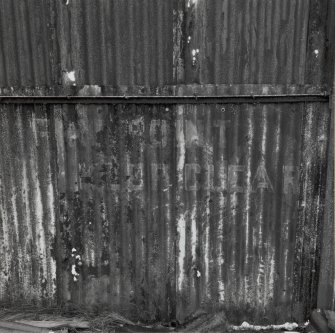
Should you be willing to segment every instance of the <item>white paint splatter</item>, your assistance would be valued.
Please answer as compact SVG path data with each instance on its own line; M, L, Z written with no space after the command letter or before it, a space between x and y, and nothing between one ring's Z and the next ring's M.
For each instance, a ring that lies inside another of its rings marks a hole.
M75 77L75 71L71 71L66 73L67 77L69 80L74 82L76 80Z
M197 206L195 203L192 208L191 219L191 241L192 261L195 262L196 260L196 251L197 235L196 220Z
M185 153L186 149L185 144L184 121L184 112L182 106L178 106L177 113L176 135L177 139L177 160L178 185L183 189L185 158ZM184 214L181 210L177 219L177 231L179 236L179 240L178 269L178 280L177 284L180 291L184 280L184 263L186 247L186 226L185 215L187 212Z
M76 270L76 266L77 265L73 264L71 269L71 273L73 276L73 280L76 281L77 281L77 276L79 276L79 274Z
M178 286L179 290L182 290L182 285L184 278L184 265L186 242L186 223L185 219L184 214L181 214L178 219L177 222L177 228L179 236L179 254L178 261L179 267Z
M200 278L201 277L201 273L198 269L197 271L197 278Z
M234 325L230 326L231 329L236 330L253 330L257 331L268 330L287 330L291 332L294 329L298 328L299 326L298 324L294 322L292 323L287 322L281 325L265 325L267 326L255 325L250 324L247 322L243 322L240 326L236 326ZM304 324L304 327L308 325L308 322Z

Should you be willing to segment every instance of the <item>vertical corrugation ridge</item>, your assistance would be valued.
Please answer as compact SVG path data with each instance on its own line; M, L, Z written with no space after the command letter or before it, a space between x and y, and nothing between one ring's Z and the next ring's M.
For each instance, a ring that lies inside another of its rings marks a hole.
M258 50L257 55L257 71L258 75L255 79L256 83L260 83L263 81L264 73L263 74L264 69L264 65L265 61L264 52L266 44L265 31L266 31L265 18L265 14L266 6L267 2L261 1L260 1L258 5L258 8L259 14L257 32L258 30L257 47Z
M6 61L5 42L5 32L3 26L4 28L4 20L3 15L0 14L0 41L1 45L0 52L0 77L2 78L0 82L2 86L8 85L8 81L7 74L8 69L6 66ZM3 11L3 3L4 2L0 1L0 7L2 13Z
M137 27L135 18L136 12L134 12L134 2L130 1L128 6L128 10L127 14L129 27L128 31L129 35L129 45L131 45L130 49L129 50L129 63L128 67L129 77L128 84L132 86L133 85L135 84L135 77L134 73L135 61L135 54L134 56L135 47L133 47L136 39L135 33L134 31Z

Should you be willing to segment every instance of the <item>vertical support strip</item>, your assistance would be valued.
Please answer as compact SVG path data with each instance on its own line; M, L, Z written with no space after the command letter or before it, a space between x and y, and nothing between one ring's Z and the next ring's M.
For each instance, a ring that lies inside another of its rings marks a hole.
M334 180L335 176L334 171L334 123L335 101L335 66L334 62L335 46L335 21L335 3L329 0L328 5L328 39L330 42L330 46L327 57L329 69L333 68L333 70L329 70L330 76L329 81L332 82L332 96L330 100L331 115L330 124L330 136L328 148L328 157L327 180L325 206L325 217L323 221L323 236L322 241L320 274L319 278L317 307L334 310L335 306L335 239L334 206Z

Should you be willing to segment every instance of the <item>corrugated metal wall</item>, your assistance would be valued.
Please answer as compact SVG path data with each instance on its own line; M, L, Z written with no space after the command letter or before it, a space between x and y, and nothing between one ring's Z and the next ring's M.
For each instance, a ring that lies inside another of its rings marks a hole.
M158 86L173 83L173 1L155 0L138 1L74 0L65 1L43 0L32 2L28 0L18 1L0 0L0 36L2 45L0 53L0 87L53 86L61 83L65 72L75 71L77 84L120 85L136 85Z
M251 317L260 320L267 318L271 321L281 321L293 315L302 318L298 311L306 312L306 307L313 307L315 287L317 276L317 255L322 209L322 192L324 184L325 152L326 148L325 135L328 127L328 113L326 105L275 105L220 105L213 106L211 110L204 106L191 106L179 107L177 122L177 152L178 180L177 202L181 203L178 208L177 221L179 240L177 247L179 251L178 258L177 292L179 297L177 313L187 315L203 305L221 305L231 311L230 317L240 321ZM303 192L299 202L299 183Z
M187 82L214 83L305 83L305 70L309 8L309 1L302 0L266 1L239 0L231 1L225 1L217 0L209 2L204 0L188 1L186 21L187 44L186 49L186 78Z
M178 0L173 1L155 0L138 1L128 0L98 0L94 1L84 0L53 1L49 0L32 1L26 0L16 1L0 0L0 36L2 45L0 53L0 87L54 86L64 82L64 73L75 71L76 85L129 86L138 85L155 87L175 83L251 83L302 84L315 82L306 71L306 65L319 79L319 83L324 82L325 36L326 9L327 0L284 0L280 2L273 0Z
M99 105L55 106L48 110L38 107L10 107L1 113L2 174L1 231L3 264L1 286L3 300L55 300L55 267L58 260L58 291L63 301L90 307L112 308L132 316L148 320L168 319L178 314L178 318L183 319L199 308L226 308L233 320L245 319L282 321L293 316L301 320L313 302L318 269L318 238L321 220L328 119L327 104L247 105L238 106L230 105L128 106ZM57 147L57 164L51 155ZM55 241L56 227L60 238Z
M101 310L105 308L117 310L131 317L152 320L184 319L198 308L215 309L224 308L232 321L280 322L291 319L303 320L315 304L320 252L329 114L327 103L294 104L191 105L92 105L12 106L2 104L0 108L0 185L0 303L36 302L41 305L58 301ZM326 53L323 14L325 0L283 0L280 5L272 0L158 1L78 1L21 1L0 0L0 78L1 94L138 94L262 94L320 92L325 81Z

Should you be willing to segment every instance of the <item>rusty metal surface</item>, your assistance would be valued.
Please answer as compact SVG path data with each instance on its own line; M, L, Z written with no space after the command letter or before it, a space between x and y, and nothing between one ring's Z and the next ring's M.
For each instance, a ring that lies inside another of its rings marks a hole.
M315 304L323 213L329 112L327 103L276 104L148 105L0 105L0 303L36 302L41 305L61 301L100 310L107 308L144 320L184 319L200 307L211 309L224 308L232 321L280 322L291 319L303 320ZM323 92L324 70L325 48L322 16L323 0L281 0L257 0L124 1L118 0L21 1L0 0L0 83L2 95L138 95L191 96L199 93L208 96L243 94L311 94Z
M317 82L310 72L306 72L306 66L311 68L313 73L318 73L317 77L321 82L324 71L325 34L324 27L326 20L321 18L327 14L327 1L284 0L279 2L274 0L266 1L239 0L229 1L221 1L189 0L187 4L183 18L185 26L185 43L184 48L185 58L185 81L201 83L297 83Z
M92 1L72 0L57 1L47 0L34 1L24 0L17 1L0 0L0 36L2 45L0 55L0 87L25 87L69 85L130 86L137 85L158 87L169 84L194 83L208 84L233 83L299 84L324 82L327 75L324 67L326 54L326 38L325 27L327 8L327 0L284 0L280 2L273 0L214 0L209 2L204 0L179 0L174 1L156 0L137 1L105 0Z
M201 307L213 309L225 308L232 320L250 319L261 322L265 315L276 323L293 317L301 321L315 301L320 246L319 238L324 192L328 119L327 103L285 104L165 105L102 105L2 106L1 113L1 262L1 302L56 300L56 290L60 300L84 306L114 309L135 318L157 320L177 317L181 320Z
M265 315L276 323L293 317L301 321L315 298L315 290L311 286L316 280L319 246L318 242L323 200L326 137L328 122L327 104L305 104L289 105L202 105L156 106L58 105L53 108L55 143L57 150L57 187L59 203L59 281L60 299L85 306L114 309L136 318L155 320L172 318L176 315L181 320L201 307L213 309L225 308L232 320L250 319L261 322Z
M0 115L0 148L1 152L0 167L0 288L0 297L2 304L19 303L35 303L45 305L55 302L56 282L55 241L55 208L55 180L52 174L49 123L48 117L44 108L39 106L6 106L2 105Z
M0 0L0 7L0 85L10 87L37 86L49 86L55 83L53 69L55 65L54 59L57 53L54 52L54 47L52 38L54 25L52 15L49 6L50 2L46 0L38 1L16 1Z
M160 86L173 82L173 1L158 0L138 1L103 0L95 1L70 0L66 1L41 0L32 2L28 0L18 1L0 0L0 36L2 45L0 53L0 87L44 86L54 86L60 84L73 84L67 80L66 73L73 71L76 84L123 85L133 85Z
M124 312L131 316L149 320L161 320L175 317L175 262L174 258L175 248L174 190L175 167L174 146L175 142L174 111L165 106L82 106L66 106L58 110L55 126L56 130L59 175L58 188L60 199L60 219L63 263L62 267L63 281L62 290L63 298L93 306L97 304Z
M335 176L334 169L334 124L335 120L334 116L335 108L335 27L335 2L329 2L329 6L327 11L328 15L328 38L330 42L328 57L329 69L328 74L329 78L329 82L332 82L332 96L330 101L331 115L330 134L329 141L328 156L327 179L325 205L325 210L322 243L321 258L320 275L318 293L318 300L317 307L333 310L335 309L335 251L334 206L334 190L335 192L334 181Z
M242 321L250 316L259 320L265 316L271 320L279 321L292 315L302 318L293 302L293 296L297 291L297 303L301 302L303 307L312 302L309 296L314 291L308 283L314 278L317 262L316 244L320 220L315 214L320 213L322 184L317 180L324 167L315 163L325 161L325 148L324 135L327 131L327 107L308 107L307 115L309 127L303 118L304 108L285 104L279 107L274 105L252 106L244 105L248 113L234 106L224 106L208 112L205 107L180 107L177 120L178 174L178 201L182 202L177 217L180 238L177 247L179 251L177 288L179 297L177 314L186 315L204 303L228 304L228 311L232 309L231 317ZM308 202L304 201L298 204L299 183L305 189L315 186L316 193L307 191ZM303 286L293 285L297 281L305 281ZM297 249L304 252L295 259ZM294 261L298 270L294 275ZM311 159L314 164L309 164L305 159ZM299 165L302 171L299 182ZM316 295L311 295L314 303Z

